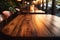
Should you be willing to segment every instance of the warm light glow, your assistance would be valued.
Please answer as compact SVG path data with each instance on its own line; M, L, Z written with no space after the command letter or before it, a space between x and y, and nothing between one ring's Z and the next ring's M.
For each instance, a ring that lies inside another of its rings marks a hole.
M45 21L46 19L46 15L44 14L35 14L37 15L33 15L32 20L32 21L35 26L36 30L38 34L38 36L43 36L45 35L43 31L45 30L45 27L43 23L47 22ZM44 34L42 34L42 33L43 33ZM46 34L47 34L47 33L46 32ZM41 34L41 35L40 35L40 34Z
M34 20L34 22L37 26L42 26L41 21L42 22L44 20L45 20L46 15L42 14L37 14L33 16ZM40 24L41 24L41 25L40 25Z
M42 2L42 0L37 0L32 2L37 5L37 4L41 4Z
M37 9L34 5L31 5L30 8L30 12L41 13L45 13L45 11L39 10L38 11L38 7Z
M45 3L46 3L47 0L42 1Z
M32 2L35 3L35 1Z
M16 1L20 1L22 0L18 0Z
M43 4L42 3L43 0L38 0L31 2L35 4L35 5L39 4ZM44 4L46 1L47 0L44 0Z
M25 3L27 3L26 0Z
M29 4L29 2L26 3Z
M34 5L31 5L30 8L30 12L34 12Z
M45 11L39 10L34 11L37 13L45 13Z

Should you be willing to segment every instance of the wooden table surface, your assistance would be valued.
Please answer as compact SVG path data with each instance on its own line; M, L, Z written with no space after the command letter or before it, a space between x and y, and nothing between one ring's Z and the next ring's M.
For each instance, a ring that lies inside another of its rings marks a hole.
M59 32L60 28L60 20L59 22L60 18L60 17L54 15L46 14L29 14L23 15L24 14L20 15L19 15L15 18L8 24L2 29L2 32L6 35L8 35L12 37L32 37L37 36L38 37L42 37L55 36L60 36L60 30Z

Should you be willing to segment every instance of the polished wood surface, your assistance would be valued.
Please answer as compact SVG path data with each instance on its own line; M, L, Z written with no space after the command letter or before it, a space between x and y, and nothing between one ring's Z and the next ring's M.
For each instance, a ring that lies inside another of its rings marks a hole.
M6 35L8 35L12 37L34 37L35 36L42 37L55 36L60 36L59 34L60 32L59 33L60 27L59 28L60 24L60 20L59 22L60 18L60 17L54 15L46 14L29 14L23 15L24 14L20 15L19 15L14 19L7 25L2 29L2 32Z

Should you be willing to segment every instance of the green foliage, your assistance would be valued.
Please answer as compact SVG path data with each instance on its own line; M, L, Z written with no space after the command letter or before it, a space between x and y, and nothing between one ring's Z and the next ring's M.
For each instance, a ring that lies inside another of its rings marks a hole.
M60 0L56 0L56 4L59 5L60 5Z
M10 0L0 0L0 8L3 10L1 11L5 10L9 10L9 6L10 7L14 8L15 7L14 3Z

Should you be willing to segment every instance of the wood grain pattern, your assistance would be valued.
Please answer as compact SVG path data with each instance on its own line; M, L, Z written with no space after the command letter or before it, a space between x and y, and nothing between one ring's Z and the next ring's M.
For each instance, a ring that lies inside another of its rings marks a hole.
M14 37L32 37L36 36L41 37L54 36L60 36L60 31L59 33L60 27L60 20L59 22L60 18L60 17L54 15L46 14L32 14L34 15L28 14L30 15L27 14L25 15L19 15L7 25L2 29L2 32L7 35Z

